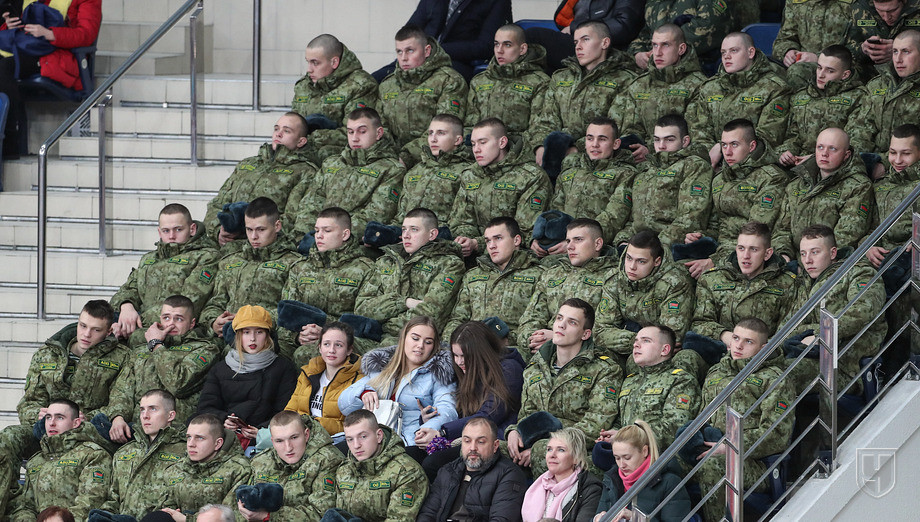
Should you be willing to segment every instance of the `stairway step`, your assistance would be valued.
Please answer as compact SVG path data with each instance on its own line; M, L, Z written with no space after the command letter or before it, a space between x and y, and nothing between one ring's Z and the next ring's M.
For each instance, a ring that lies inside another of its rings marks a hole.
M188 139L163 138L159 139L119 137L106 140L106 153L108 157L124 159L157 159L187 162L190 155L190 143ZM200 140L198 148L198 158L221 160L231 160L238 161L253 154L255 143L244 142ZM62 158L98 158L98 140L94 137L67 137L59 140L59 153Z
M89 223L55 222L46 224L47 246L51 248L98 248L98 223L91 220ZM153 250L157 237L155 224L142 224L137 224L107 224L109 237L107 248L122 251L142 251ZM14 221L5 217L0 223L0 244L22 247L37 246L36 218L20 221Z
M176 202L181 203L188 207L193 216L204 216L209 197L201 196L175 196L131 195L125 194L111 196L109 211L111 216L116 216L121 219L148 220L153 216L158 216L159 212L166 204ZM98 218L98 198L95 194L78 192L69 194L49 192L48 197L49 216L62 217ZM37 193L30 192L0 192L0 205L5 215L18 216L35 216L37 207Z
M103 256L96 254L76 256L72 254L49 252L46 261L46 276L49 284L70 284L87 285L95 287L109 287L121 285L127 278L133 268L137 266L140 255ZM3 274L4 281L22 283L27 282L32 283L36 282L37 258L36 252L10 251L0 250L0 265L6 267Z
M162 19L158 22L141 22L109 21L104 18L99 34L97 45L97 49L104 50L132 50L137 48L162 25ZM159 40L150 52L181 54L186 51L186 42L184 38L174 37L167 37ZM180 27L173 30L188 32L188 26Z
M21 385L17 382L0 382L0 410L7 411L15 411L17 405L24 394L24 381ZM2 363L0 360L0 374L5 373Z
M14 321L4 320L0 322L0 342L14 342L21 343L25 342L36 343L42 343L65 326L74 322L79 314L79 310L68 315L68 317L49 320L40 320L33 318L18 319ZM33 302L36 300L33 292L29 300ZM37 349L37 345L32 347ZM1 355L4 350L0 350Z
M187 73L183 75L156 76L140 74L132 69L130 76L126 76L116 83L114 92L116 100L124 104L130 102L189 103L190 82ZM221 74L213 73L204 76L204 91L199 99L200 103L216 105L234 105L243 108L252 106L252 74ZM293 86L302 76L292 76L262 75L260 86L261 105L266 108L289 108L293 97Z
M109 300L114 292L98 291L93 291L88 286L86 290L65 290L47 289L46 294L46 312L54 314L78 314L87 301L94 299ZM36 292L34 288L2 288L0 303L0 313L27 314L36 314Z
M232 172L232 167L224 166L200 166L190 165L187 160L182 164L143 164L120 162L114 162L106 166L112 177L108 180L109 188L116 189L156 189L178 191L209 191L216 192ZM47 171L49 187L53 186L94 189L98 188L98 162L94 160L49 160ZM30 191L37 183L37 159L30 157L3 163L3 183L6 191Z
M111 116L111 131L119 133L162 134L180 135L187 137L190 133L190 111L186 109L155 107L136 107L116 106L109 109ZM274 112L264 112L218 109L198 109L198 130L200 135L213 136L240 136L253 138L260 144L269 140L275 123L281 114ZM98 128L98 111L91 111L91 129L94 133Z

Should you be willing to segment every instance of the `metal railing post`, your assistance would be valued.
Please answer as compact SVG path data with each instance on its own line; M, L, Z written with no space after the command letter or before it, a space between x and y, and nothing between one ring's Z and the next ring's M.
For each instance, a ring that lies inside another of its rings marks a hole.
M253 36L252 79L252 107L254 111L260 111L261 69L261 0L253 0Z
M101 101L97 104L98 115L98 195L99 199L98 216L99 246L99 252L102 256L107 253L107 241L106 228L107 206L106 196L107 184L106 163L107 159L106 150L106 135L107 131L106 110L107 105L111 100L113 95L110 89Z
M732 520L743 520L743 497L744 489L743 478L744 454L742 425L743 415L729 406L726 409L726 439L729 444L725 456L726 477L725 493L725 505L727 512L732 515Z
M199 52L199 35L201 27L201 14L203 10L203 0L201 0L190 16L190 163L193 165L199 165L198 146L198 74Z
M826 303L823 299L820 306L820 356L819 363L821 377L825 384L827 395L822 400L818 410L826 414L830 428L830 459L828 463L829 468L825 471L829 476L837 467L838 438L837 401L838 333L838 319L826 309Z
M47 316L46 311L46 289L47 283L46 279L47 233L46 227L47 217L47 156L48 148L47 144L43 144L38 151L38 192L37 241L37 306L36 311L38 319L44 320Z

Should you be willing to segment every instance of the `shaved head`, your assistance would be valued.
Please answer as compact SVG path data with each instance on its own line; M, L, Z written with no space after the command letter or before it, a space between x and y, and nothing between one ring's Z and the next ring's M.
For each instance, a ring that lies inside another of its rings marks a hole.
M332 58L334 57L341 58L344 48L343 44L334 36L329 34L321 34L310 41L307 46L308 49L321 49L326 58Z

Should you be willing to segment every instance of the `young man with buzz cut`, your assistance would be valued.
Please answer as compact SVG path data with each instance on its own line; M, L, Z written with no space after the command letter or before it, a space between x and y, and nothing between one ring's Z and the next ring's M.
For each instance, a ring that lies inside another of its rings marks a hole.
M270 198L261 197L250 202L245 211L245 225L248 242L239 252L227 256L221 259L213 294L201 314L200 322L211 330L213 334L223 338L224 325L232 321L238 308L248 304L261 306L274 314L284 286L292 266L303 258L289 247L289 238L284 237L278 208Z
M213 240L208 237L203 223L193 221L189 210L183 205L174 203L167 205L160 211L157 228L159 240L154 251L146 253L124 283L110 300L111 305L120 312L118 322L113 325L116 337L129 338L129 345L134 346L144 342L144 329L158 320L162 301L171 295L182 294L193 301L193 318L197 318L213 291L213 278L216 273L220 255Z
M431 317L440 328L446 323L455 301L465 269L459 246L452 242L438 238L437 216L428 209L420 208L409 212L402 224L402 243L383 247L383 255L376 260L374 273L360 289L355 306L355 314L372 318L380 322L384 332L384 347L390 339L394 344L401 328L412 316L421 315Z
M399 436L388 427L379 425L373 413L367 410L361 409L348 414L344 420L344 433L349 452L345 462L335 470L335 508L348 512L346 519L355 517L368 522L414 522L429 491L428 479L421 467L413 458L406 454Z
M109 433L111 440L120 443L128 442L133 435L128 423L134 422L134 432L138 429L141 413L136 406L148 390L161 389L166 390L174 397L172 408L179 419L184 421L195 413L201 389L208 372L222 354L223 348L207 331L206 327L198 327L193 314L192 302L184 296L174 295L164 300L158 321L152 324L145 333L147 341L134 347L130 358L112 387L109 404L101 409L112 424Z
M259 452L251 461L253 471L249 484L269 483L280 484L284 490L282 508L270 514L274 520L319 520L327 510L335 506L335 473L345 460L343 455L332 443L332 439L317 421L308 416L301 416L292 411L282 411L273 416L269 424L272 446L270 450ZM264 520L270 517L268 512L254 512L241 507L239 511L248 520Z
M543 269L534 255L521 247L523 239L518 223L511 217L497 217L488 222L484 231L486 254L477 258L477 265L465 274L458 295L457 302L441 335L447 339L460 324L473 320L481 320L493 316L498 317L507 324L509 331L507 339L509 346L519 346L517 334L520 317L530 300Z
M265 197L275 202L281 215L295 211L306 187L315 182L319 170L316 164L319 160L308 152L307 121L297 112L286 112L275 124L270 143L262 144L258 155L242 160L220 188L217 195L209 203L204 222L209 236L219 244L224 254L239 251L245 244L243 233L225 230L217 217L225 205Z
M521 140L516 137L510 137L503 122L494 117L476 123L472 132L472 152L476 162L461 173L461 188L454 202L449 221L451 231L466 257L482 252L484 226L493 216L513 216L521 226L525 243L529 245L535 220L542 212L552 194L551 182L544 171L524 158Z
M362 107L349 113L346 125L349 146L338 155L330 156L323 162L321 172L313 184L307 188L298 208L296 220L288 220L294 224L295 239L313 230L317 214L324 208L339 207L350 213L352 221L352 232L357 238L362 238L367 222L374 220L384 223L389 222L397 209L400 187L405 171L381 122L380 116L376 110Z

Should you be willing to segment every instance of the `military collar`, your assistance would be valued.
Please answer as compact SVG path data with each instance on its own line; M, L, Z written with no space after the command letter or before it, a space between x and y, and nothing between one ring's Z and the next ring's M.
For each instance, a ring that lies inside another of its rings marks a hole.
M675 370L673 359L674 352L672 346L672 357L658 364L646 367L638 366L639 373L647 377L647 376L659 374Z

